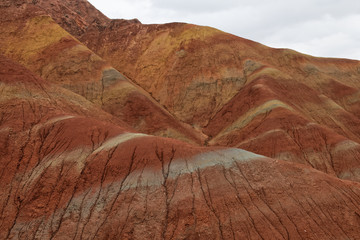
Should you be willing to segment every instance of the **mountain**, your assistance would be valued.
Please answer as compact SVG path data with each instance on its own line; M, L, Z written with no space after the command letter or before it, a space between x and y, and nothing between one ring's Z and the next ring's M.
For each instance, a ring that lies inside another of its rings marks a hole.
M360 239L360 61L344 59L317 58L287 49L276 49L211 28L182 23L146 25L137 20L109 19L86 1L32 0L1 0L0 5L0 196L0 239Z
M137 130L148 133L173 137L192 142L201 142L201 135L194 132L191 127L178 121L145 91L116 70L108 63L85 46L61 27L48 15L44 13L44 9L30 3L22 2L17 5L13 3L8 6L1 8L1 27L2 31L0 52L24 65L46 80L57 83L61 86L81 95L102 108L121 119ZM57 12L66 7L62 6L50 8ZM43 1L45 6L51 3ZM72 4L77 1L68 1Z

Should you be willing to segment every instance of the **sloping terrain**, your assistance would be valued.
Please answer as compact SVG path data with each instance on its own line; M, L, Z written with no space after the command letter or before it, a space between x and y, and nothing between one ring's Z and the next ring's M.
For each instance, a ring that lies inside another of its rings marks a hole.
M112 87L104 109L128 122L136 129L143 132L211 145L235 146L270 157L306 164L320 170L342 178L360 180L359 158L360 140L360 93L359 89L360 65L358 61L339 59L316 58L285 49L275 49L210 28L180 23L160 25L144 25L136 20L109 20L86 1L51 1L35 1L25 6L38 7L46 11L63 27L120 71L137 83L161 104L159 108L165 107L161 113L147 117L144 124L141 116L148 116L153 108L140 101L125 101L127 107L123 109L124 104L123 95L129 88L121 88L116 90ZM176 126L171 116L163 118L163 114L168 111L180 122L185 122L193 127L193 134L188 126ZM140 114L129 117L135 108L142 109ZM71 23L72 19L82 19ZM281 117L285 111L287 118Z
M146 92L109 65L109 64L86 47L57 24L50 16L43 12L44 10L35 5L19 1L21 3L11 3L0 9L1 19L0 25L1 33L0 39L2 43L0 47L0 52L6 56L18 61L43 78L59 85L83 96L92 102L100 106L106 111L118 117L139 131L164 136L169 136L191 142L201 142L201 135L195 131L189 126L178 121Z
M316 58L286 49L275 49L210 28L180 23L160 25L145 25L135 20L120 20L101 21L101 26L89 25L78 38L90 48L147 91L174 116L181 121L190 124L198 131L202 131L207 145L235 146L270 157L306 164L324 172L343 178L356 180L360 180L360 80L360 62L355 60ZM49 10L50 15L58 15ZM62 21L57 22L63 26ZM93 18L99 14L93 14Z
M178 141L128 131L121 123L112 122L111 116L99 110L94 113L93 105L75 94L46 83L22 67L2 57L1 61L1 140L1 193L0 201L1 211L0 238L5 239L109 239L113 238L120 239L236 239L240 238L259 239L297 239L355 239L359 237L360 207L360 183L340 180L305 166L268 158L238 149L208 148L195 147Z
M91 34L82 37L89 48L93 50L148 91L172 112L182 120L204 127L217 112L245 86L257 79L263 77L272 77L280 85L285 79L300 84L326 96L346 110L358 116L359 78L359 71L360 65L358 61L314 58L290 50L272 49L257 43L228 34L211 28L179 23L160 25L144 25L139 23L117 24L115 19L99 34L98 39L93 39ZM309 103L302 98L302 93L295 92L296 96L304 105ZM308 116L311 109L302 109ZM148 82L149 77L154 80Z
M137 20L109 19L85 0L73 1L47 0L1 0L0 8L0 239L360 239L360 62L352 60L317 58L285 49L275 49L207 27L178 23L159 25L144 25Z

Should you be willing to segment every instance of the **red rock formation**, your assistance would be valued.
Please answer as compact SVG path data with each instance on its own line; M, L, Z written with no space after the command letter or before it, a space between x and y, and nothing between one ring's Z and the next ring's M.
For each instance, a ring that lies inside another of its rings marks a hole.
M117 71L97 55L82 44L62 28L49 16L44 14L44 9L32 4L27 4L25 0L17 6L10 5L0 9L0 28L4 31L0 37L1 41L0 52L8 57L18 61L46 80L50 81L81 95L110 113L126 122L139 131L151 134L176 138L191 142L201 143L203 136L186 124L179 122L162 106L145 91ZM45 7L52 2L41 2ZM51 8L56 13L58 8L63 9L63 7Z
M3 141L1 148L1 217L0 238L80 239L87 238L171 239L246 238L257 239L278 238L336 238L358 239L360 188L358 183L340 180L303 165L270 159L238 149L200 148L173 140L131 132L105 118L101 120L96 116L107 117L107 113L93 115L92 104L83 99L82 110L72 102L79 96L45 83L23 68L2 57L1 62L1 100L2 118L0 131Z
M222 109L214 116L206 127L204 132L211 137L209 144L213 145L232 146L241 148L267 156L285 160L299 162L313 167L324 172L346 179L360 180L357 169L360 163L360 148L358 135L360 123L358 118L332 102L326 97L302 84L285 80L280 83L272 78L258 78L247 85ZM336 122L324 122L331 117ZM338 123L342 128L336 127ZM294 93L289 96L288 92Z
M341 59L325 59L308 56L288 50L274 49L212 29L187 24L143 25L139 21L109 20L86 1L37 1L17 0L0 3L0 97L0 239L360 239L360 177L359 62ZM198 146L205 138L205 146Z
M191 124L208 136L206 143L213 145L240 147L270 157L305 163L319 170L347 179L359 180L359 146L360 141L359 94L360 62L355 60L317 58L284 49L275 49L210 28L178 23L159 25L144 25L138 22L128 22L121 20L113 20L101 31L89 28L79 39L118 69L128 76L146 90L180 120ZM286 111L286 118L281 116ZM293 132L292 136L288 136L289 132ZM272 141L273 137L279 141Z

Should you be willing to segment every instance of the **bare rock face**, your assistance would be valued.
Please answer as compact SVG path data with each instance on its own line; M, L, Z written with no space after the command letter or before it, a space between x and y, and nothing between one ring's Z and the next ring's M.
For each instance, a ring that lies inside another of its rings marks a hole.
M359 61L316 58L298 53L290 50L272 49L257 43L228 34L212 28L179 23L160 25L143 25L139 23L124 25L115 25L110 23L107 28L98 35L86 33L80 38L86 45L112 64L116 68L132 79L149 92L181 120L194 124L205 127L214 116L220 110L244 87L254 80L265 77L271 77L280 84L285 80L300 84L328 97L341 107L358 116L357 100L359 84ZM295 92L302 101L301 92Z
M145 91L112 67L104 60L81 43L56 23L49 15L45 15L44 10L36 5L23 3L20 7L11 6L0 9L1 17L0 27L2 30L0 52L6 56L19 62L27 67L41 77L47 80L81 95L110 113L126 122L131 126L139 131L162 136L167 136L184 140L190 142L201 143L204 137L199 132L195 131L189 126L176 120L171 114ZM133 111L141 106L142 110Z
M238 147L267 156L284 160L302 163L329 174L345 179L360 180L358 169L360 162L359 127L360 121L355 115L341 107L332 100L303 84L284 79L280 81L270 77L263 77L254 80L245 87L241 89L237 95L219 111L206 127L204 132L210 136L209 144ZM294 93L289 96L288 92Z
M305 164L319 170L341 178L359 181L360 177L359 166L360 135L359 96L359 74L360 62L352 60L317 58L284 49L272 49L257 43L228 34L211 28L179 23L160 25L144 25L138 22L133 23L114 20L104 29L100 31L90 29L80 37L81 41L146 90L161 104L180 120L193 125L195 129L202 131L207 137L205 143L210 145L239 147L266 156Z
M266 156L305 164L332 175L347 179L359 180L360 118L359 114L360 62L355 60L317 58L285 49L275 49L210 28L180 23L175 23L160 25L144 25L139 22L132 23L113 20L101 32L90 29L79 38L84 43L143 88L179 120L191 124L207 136L205 143L209 145L239 147Z
M90 26L94 26L100 29L107 25L111 21L107 17L91 5L88 1L84 0L69 1L53 0L49 1L45 0L16 0L13 4L20 8L26 8L30 7L39 9L48 14L57 22L62 25L63 28L74 36L78 37L85 33ZM8 6L12 4L11 3L6 5Z
M106 113L93 112L94 105L83 99L82 109L75 105L78 97L72 93L53 86L36 77L27 70L6 59L1 58L1 97L0 106L2 110L1 127L1 204L1 220L0 235L2 239L24 238L47 239L79 239L86 238L109 239L171 239L229 239L236 238L265 239L300 238L313 239L342 238L355 239L359 237L359 219L360 185L354 182L344 181L300 164L289 163L264 157L240 149L212 148L197 147L173 140L128 131L121 123L112 122Z
M359 89L360 61L316 58L289 50L275 49L210 28L180 23L157 25L143 25L139 20L110 20L86 1L4 0L0 4L0 239L360 239L360 93Z

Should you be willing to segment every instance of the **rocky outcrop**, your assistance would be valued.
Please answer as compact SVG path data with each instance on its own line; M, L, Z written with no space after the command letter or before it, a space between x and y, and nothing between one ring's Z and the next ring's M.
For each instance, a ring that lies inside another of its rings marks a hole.
M196 129L200 130L208 137L204 144L222 146L237 146L267 156L289 161L302 162L319 170L341 177L359 180L359 146L360 142L359 91L359 61L341 59L317 58L285 49L275 49L207 27L202 27L189 24L175 23L160 25L145 25L138 22L123 24L118 24L114 21L100 32L90 30L79 38L84 43L146 90L178 119L192 125Z
M239 149L209 148L198 147L175 140L131 132L119 122L113 122L107 113L93 110L94 105L73 93L44 82L22 67L1 57L1 92L0 105L2 112L0 133L2 141L0 147L1 195L0 199L1 213L0 235L2 239L26 238L45 239L81 239L86 238L107 239L111 238L130 239L236 239L240 238L259 239L297 239L340 238L356 239L360 236L358 231L359 219L360 185L354 182L344 181L300 164L285 162L268 158Z
M282 80L266 77L259 77L245 87L211 119L204 131L210 138L208 144L238 147L270 157L302 163L313 167L324 172L343 178L360 181L358 169L360 157L359 132L360 120L353 114L345 110L329 98L303 84L295 83L291 80Z
M15 7L17 11L20 11L29 8L33 10L27 13L34 14L36 11L36 14L45 13L43 14L48 14L67 31L73 35L73 36L78 37L85 33L89 27L94 26L100 29L105 27L111 20L95 8L86 0L69 1L53 0L49 1L43 0L3 0L0 6L10 11L15 15L18 13L13 11Z
M145 25L138 23L114 26L104 29L99 35L85 34L80 38L86 45L112 64L116 68L132 79L149 92L162 104L181 120L203 127L207 125L211 118L227 104L241 89L252 81L260 77L271 77L281 84L286 80L299 84L325 95L337 104L351 113L357 115L357 98L358 94L359 62L350 60L317 58L301 54L291 50L273 49L254 42L231 35L211 28L179 23L160 25Z
M10 58L23 64L39 76L49 81L83 96L103 109L126 122L135 129L142 132L181 139L190 142L201 143L204 137L189 126L176 120L171 114L145 91L112 67L104 60L81 43L57 24L49 15L44 15L43 10L35 5L22 3L19 8L12 6L0 9L1 17L0 27L2 30L0 52ZM141 106L138 110L133 110Z
M351 60L315 58L289 50L275 49L210 28L180 23L157 25L144 25L138 20L110 20L85 1L42 1L0 1L0 239L360 239L360 137L359 92L360 62Z

